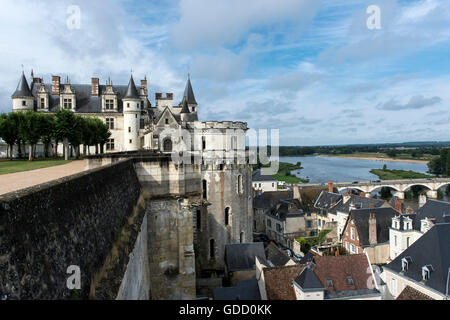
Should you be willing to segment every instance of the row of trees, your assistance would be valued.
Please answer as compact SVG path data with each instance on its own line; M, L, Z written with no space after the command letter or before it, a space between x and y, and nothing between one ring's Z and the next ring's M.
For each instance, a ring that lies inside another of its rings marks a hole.
M14 144L18 146L18 156L22 157L23 146L28 143L29 151L29 161L33 160L37 144L40 140L44 145L44 157L48 157L48 152L53 141L53 155L56 156L57 152L58 143L62 142L64 146L64 158L68 161L70 154L69 150L73 150L76 158L80 157L80 145L83 144L84 148L83 154L86 154L86 146L96 146L96 153L100 152L103 153L104 146L111 134L107 125L97 118L76 116L72 111L61 109L54 114L37 113L33 111L21 112L15 112L7 114L0 114L0 136L8 145L8 150L9 156L12 160Z
M428 164L429 169L430 173L436 174L437 175L441 175L450 176L450 149L448 148L446 149L442 149L441 148L439 157L437 157L431 160Z

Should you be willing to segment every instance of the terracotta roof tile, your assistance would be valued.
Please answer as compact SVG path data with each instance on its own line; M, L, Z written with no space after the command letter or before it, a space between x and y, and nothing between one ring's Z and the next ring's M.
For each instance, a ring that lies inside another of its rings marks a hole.
M396 300L435 300L430 297L415 289L409 286L406 286L405 288L400 294L397 298Z
M268 268L264 268L263 271L264 276L267 295L267 300L296 300L296 298L292 283L297 276L298 276L305 266L306 265L293 265L291 266L285 266Z

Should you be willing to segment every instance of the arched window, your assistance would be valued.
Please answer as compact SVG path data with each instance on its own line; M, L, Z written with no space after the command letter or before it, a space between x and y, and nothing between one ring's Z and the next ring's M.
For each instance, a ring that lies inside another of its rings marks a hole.
M213 259L215 258L215 243L214 239L210 239L210 258Z
M229 224L229 219L230 209L228 206L225 210L224 221L225 225L228 226Z
M165 152L169 152L172 151L172 142L170 138L166 138L165 140L164 138L163 145L163 149Z

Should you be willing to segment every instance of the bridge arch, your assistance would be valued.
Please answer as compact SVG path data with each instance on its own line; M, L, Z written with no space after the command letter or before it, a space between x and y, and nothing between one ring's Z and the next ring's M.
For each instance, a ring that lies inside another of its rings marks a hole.
M361 192L365 192L367 191L363 189L356 186L346 186L344 187L338 187L338 191L340 192L346 190L356 190Z
M440 189L442 187L448 185L446 186L450 185L450 181L448 182L442 183L437 186L437 189Z
M379 189L381 190L381 188L386 187L394 190L398 192L401 192L400 188L395 187L397 186L387 184L385 185L376 185L372 187L374 188L371 188L369 192L371 193L376 190Z
M430 190L431 191L434 189L427 184L425 183L413 183L411 184L410 184L403 188L403 190L400 190L404 192L414 186L421 186L426 188Z

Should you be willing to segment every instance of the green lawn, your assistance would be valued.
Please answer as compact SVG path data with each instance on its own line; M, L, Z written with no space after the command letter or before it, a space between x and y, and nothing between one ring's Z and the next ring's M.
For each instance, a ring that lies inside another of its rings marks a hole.
M31 170L49 167L61 165L71 162L73 160L67 160L67 161L60 159L48 159L44 160L36 160L32 161L22 160L0 160L0 175L5 174Z
M387 170L379 169L373 169L369 172L376 175L382 180L389 180L410 179L432 178L433 178L433 176L416 172L412 171L398 170L391 170L385 169Z
M283 181L288 184L308 183L310 181L307 179L300 178L292 174L291 176L290 172L294 170L302 169L301 165L299 162L296 164L289 163L283 162L279 162L279 169L277 173L278 174L272 175L277 181ZM264 166L268 168L269 165Z

